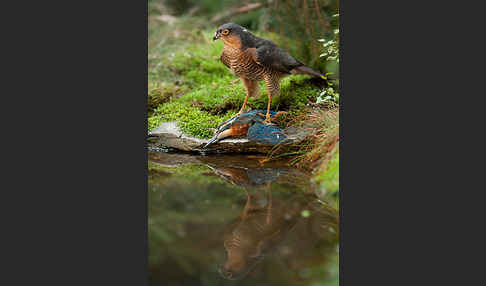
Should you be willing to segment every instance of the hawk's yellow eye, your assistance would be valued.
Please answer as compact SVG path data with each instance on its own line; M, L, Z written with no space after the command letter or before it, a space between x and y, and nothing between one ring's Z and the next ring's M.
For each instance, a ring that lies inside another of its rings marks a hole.
M223 35L228 35L229 34L229 30L228 29L224 29L222 32Z

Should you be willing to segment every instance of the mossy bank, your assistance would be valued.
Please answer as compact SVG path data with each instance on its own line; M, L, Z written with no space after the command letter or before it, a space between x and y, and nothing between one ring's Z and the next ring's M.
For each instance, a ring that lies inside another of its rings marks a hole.
M213 133L211 128L215 128L218 124L231 117L240 109L246 94L245 89L241 81L224 66L219 59L223 45L220 41L213 42L211 39L212 31L199 32L199 41L181 50L161 55L158 59L160 65L154 67L149 73L149 111L148 126L150 130L158 126L161 122L172 121L177 121L182 131L198 138L210 138ZM316 80L309 76L299 75L295 75L284 78L281 82L281 95L271 100L271 110L282 110L296 112L302 109L310 102L315 102L320 90ZM263 82L260 82L260 94L258 98L249 98L248 107L254 109L265 109L268 102L267 92ZM267 34L262 36L275 39L275 35ZM163 76L168 71L173 73L172 77Z

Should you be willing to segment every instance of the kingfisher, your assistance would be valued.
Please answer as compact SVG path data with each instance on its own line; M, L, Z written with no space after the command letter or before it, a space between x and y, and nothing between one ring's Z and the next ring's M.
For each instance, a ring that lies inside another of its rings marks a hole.
M206 148L210 145L215 143L224 138L232 136L246 136L248 140L262 144L275 145L292 141L286 137L288 136L281 130L281 128L275 125L268 125L264 123L266 116L264 110L253 110L251 111L237 115L222 123L218 127L215 135L205 144L204 148ZM273 119L286 112L278 112L270 111L270 118Z

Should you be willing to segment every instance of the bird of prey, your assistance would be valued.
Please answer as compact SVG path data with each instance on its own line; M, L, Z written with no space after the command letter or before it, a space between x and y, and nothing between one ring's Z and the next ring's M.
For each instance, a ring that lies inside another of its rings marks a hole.
M242 26L232 23L226 23L217 28L213 40L220 39L225 44L220 58L223 63L236 75L240 77L247 91L243 105L237 115L241 115L244 112L247 101L250 96L256 96L259 88L258 81L265 81L268 94L268 103L266 117L263 124L271 124L270 105L272 96L276 96L280 95L280 79L291 74L305 74L325 78L325 75L306 66L302 63L294 58L270 40L260 38L252 34Z

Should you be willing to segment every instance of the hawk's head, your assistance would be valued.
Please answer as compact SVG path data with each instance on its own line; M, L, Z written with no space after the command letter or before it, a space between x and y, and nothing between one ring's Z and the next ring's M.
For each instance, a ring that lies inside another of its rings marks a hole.
M240 47L243 39L247 38L250 34L245 28L239 25L232 23L227 23L218 27L214 36L213 39L214 40L220 39L226 44L237 47Z

